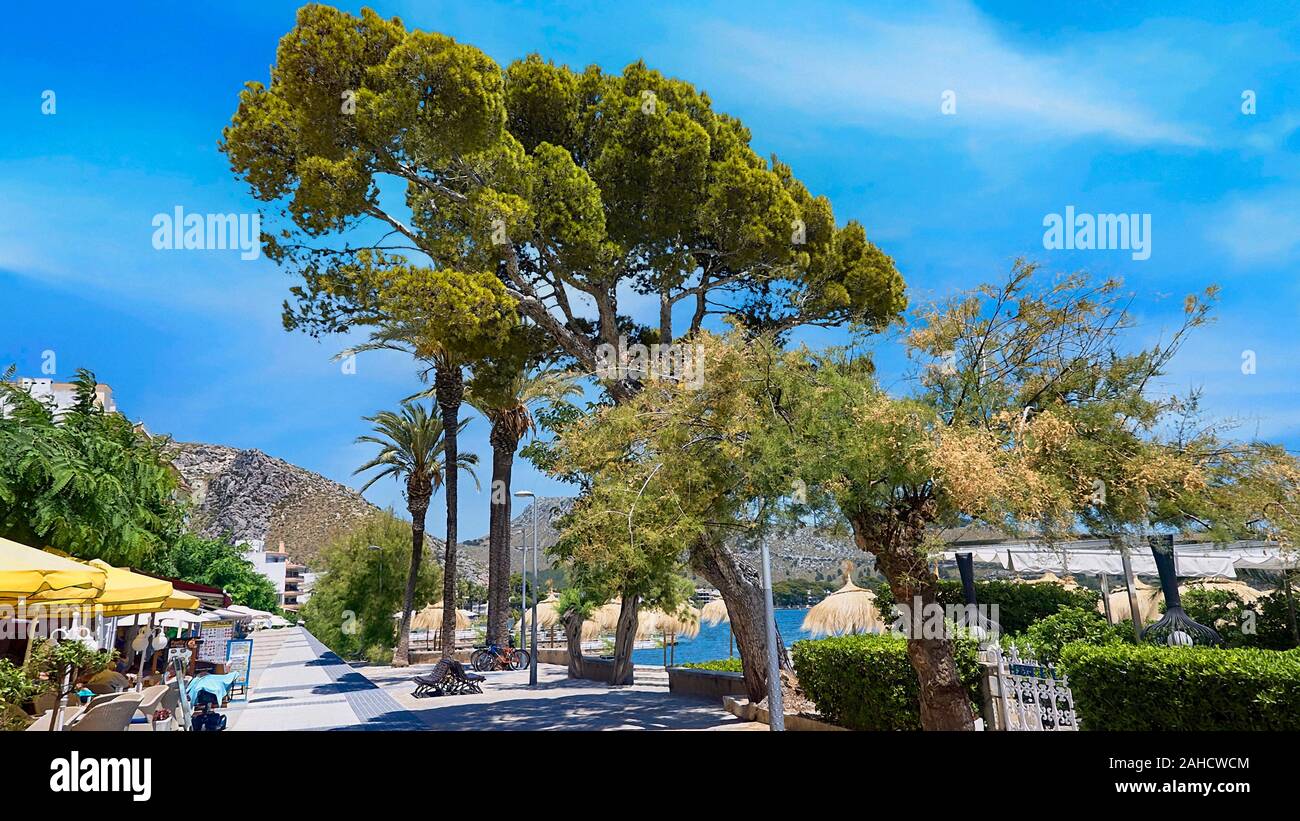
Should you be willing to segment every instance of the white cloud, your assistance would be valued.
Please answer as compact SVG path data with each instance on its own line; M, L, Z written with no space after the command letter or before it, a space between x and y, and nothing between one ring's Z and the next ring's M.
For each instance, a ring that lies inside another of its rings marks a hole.
M1150 88L1156 68L1135 74L1134 67L1152 62L1133 52L1138 45L1167 57L1167 49L1142 37L1115 35L1081 35L1078 43L1046 53L1008 42L978 10L956 3L900 19L838 15L831 30L797 29L769 32L722 22L697 27L702 42L729 44L725 51L713 49L711 58L755 88L779 97L782 104L802 109L827 120L881 129L925 119L944 119L961 128L1014 129L1018 136L1079 136L1100 135L1136 144L1203 146L1207 141L1198 128L1161 116L1135 87ZM956 91L957 114L948 118L940 113L941 94L947 90ZM1098 51L1106 51L1110 65L1097 63Z
M1236 265L1263 265L1288 262L1300 249L1300 190L1276 191L1251 198L1237 198L1224 205L1207 231L1210 240L1220 246Z

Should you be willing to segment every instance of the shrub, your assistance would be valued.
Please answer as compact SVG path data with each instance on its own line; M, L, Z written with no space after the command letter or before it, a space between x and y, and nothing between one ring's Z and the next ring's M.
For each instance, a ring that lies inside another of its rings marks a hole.
M732 672L738 673L743 672L741 660L739 657L724 659L718 659L701 662L685 663L679 666L686 668L715 671Z
M1300 730L1300 651L1283 652L1248 649L1193 648L1114 644L1098 646L1076 643L1063 648L1060 667L1068 674L1082 728L1089 730L1188 731L1219 730Z
M1113 625L1094 610L1075 607L1062 607L1059 611L1031 625L1021 638L1013 640L1016 644L1024 644L1033 650L1038 661L1049 664L1058 663L1063 646L1074 642L1081 642L1094 645L1104 645L1132 641L1133 636L1131 624L1127 621Z
M795 642L791 651L800 686L827 720L850 729L869 730L920 730L919 684L908 657L906 639L897 634L853 635ZM957 643L956 654L959 672L974 706L979 700L979 673L976 661L976 645L968 639Z
M977 602L982 605L998 605L998 621L1004 635L1018 635L1024 633L1031 624L1056 613L1061 607L1094 608L1099 600L1098 593L1088 589L1070 590L1059 584L1051 583L1029 584L998 580L983 580L975 582ZM941 579L938 583L938 602L942 605L963 605L964 600L960 581ZM895 601L887 583L881 583L875 590L882 615L888 616Z

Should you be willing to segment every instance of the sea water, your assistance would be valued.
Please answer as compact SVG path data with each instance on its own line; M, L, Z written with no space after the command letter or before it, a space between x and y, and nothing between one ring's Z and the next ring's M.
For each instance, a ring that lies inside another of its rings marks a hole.
M669 648L670 657L675 663L700 662L728 658L730 626L724 622L713 627L702 623L699 635L692 639L678 637L675 650ZM783 643L787 646L798 640L811 637L800 629L807 609L776 609L775 616ZM633 660L634 664L663 665L665 657L663 648L656 647L633 650Z

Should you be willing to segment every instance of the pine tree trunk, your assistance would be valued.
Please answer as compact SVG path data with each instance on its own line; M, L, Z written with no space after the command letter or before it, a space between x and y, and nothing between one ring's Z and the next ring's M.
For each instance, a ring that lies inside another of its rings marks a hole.
M623 685L634 684L634 668L631 658L636 633L640 598L635 595L623 595L621 599L620 611L615 634L615 650L614 669L610 684Z
M458 412L463 399L463 378L459 366L439 365L435 378L435 393L441 412L444 429L444 461L446 508L446 536L443 591L442 657L453 657L455 649L457 590L457 552L458 544L457 521L458 455Z
M902 503L895 509L881 516L848 515L858 547L876 556L876 566L887 579L896 602L909 608L917 625L928 605L939 604L937 582L922 549L925 527L929 522L928 503L913 504ZM908 636L907 652L919 683L921 723L924 730L974 730L970 698L961 681L956 662L953 641L949 638L927 638L914 627Z
M721 543L711 539L700 538L690 548L690 565L720 591L727 608L731 629L740 654L747 695L753 703L768 696L766 617L764 595L758 573L737 557ZM792 668L778 627L776 631L779 669L788 670Z
M509 603L510 572L512 540L510 515L512 466L517 442L513 441L499 423L495 423L490 437L493 453L489 536L487 642L504 646L508 640L510 608Z

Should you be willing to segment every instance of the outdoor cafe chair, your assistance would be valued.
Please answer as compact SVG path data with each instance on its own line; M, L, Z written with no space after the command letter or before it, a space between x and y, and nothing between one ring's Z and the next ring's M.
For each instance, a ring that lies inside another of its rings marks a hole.
M126 729L141 703L141 693L126 693L110 701L100 703L92 709L88 706L66 729L73 732L88 731L111 731L120 732Z

